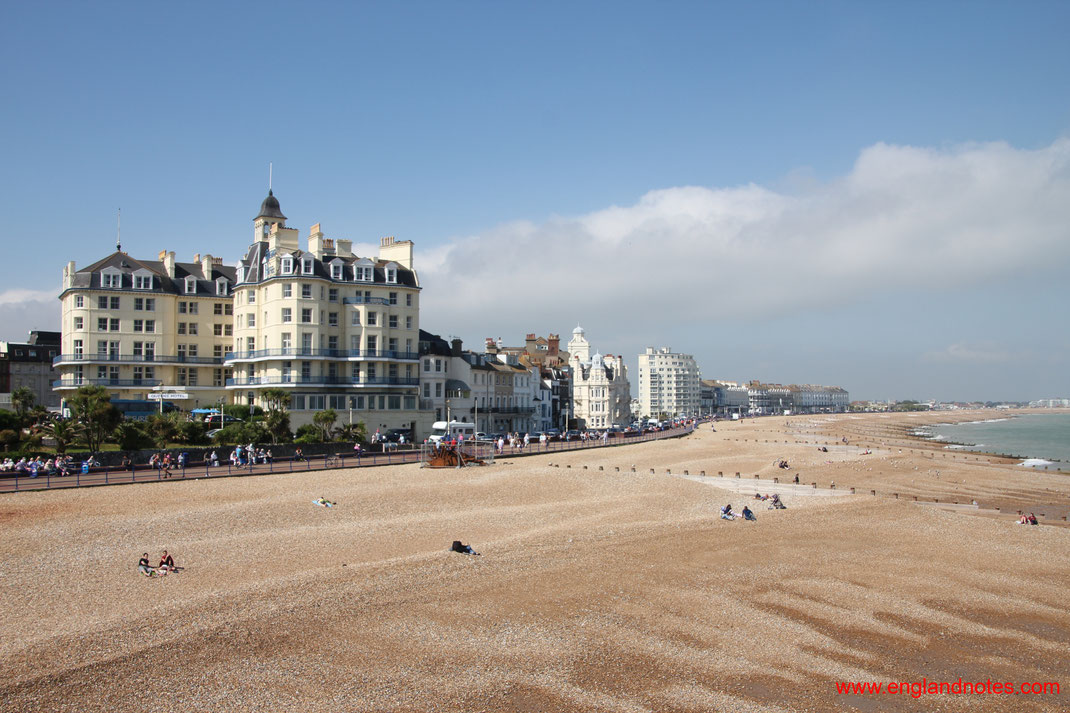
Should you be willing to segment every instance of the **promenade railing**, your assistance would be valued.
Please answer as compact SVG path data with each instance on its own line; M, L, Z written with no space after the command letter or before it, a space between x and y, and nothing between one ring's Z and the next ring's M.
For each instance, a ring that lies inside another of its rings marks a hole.
M234 477L280 473L296 473L348 468L406 464L421 462L421 452L418 446L409 445L373 453L364 451L359 454L344 451L334 454L310 455L237 465L223 460L215 467L206 461L172 466L169 470L151 465L78 467L68 475L41 472L37 476L19 472L0 472L0 493L80 487L87 487L171 480L219 477ZM649 433L620 435L604 440L600 438L546 441L532 441L527 445L511 446L507 441L499 452L494 442L482 441L483 448L493 449L495 458L511 458L587 449L621 446L682 436L694 431L694 425Z

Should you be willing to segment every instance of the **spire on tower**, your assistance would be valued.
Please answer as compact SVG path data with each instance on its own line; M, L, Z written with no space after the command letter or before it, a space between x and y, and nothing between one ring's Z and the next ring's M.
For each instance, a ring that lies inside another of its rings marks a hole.
M116 250L121 252L121 208L119 208L117 218L117 231L116 246Z

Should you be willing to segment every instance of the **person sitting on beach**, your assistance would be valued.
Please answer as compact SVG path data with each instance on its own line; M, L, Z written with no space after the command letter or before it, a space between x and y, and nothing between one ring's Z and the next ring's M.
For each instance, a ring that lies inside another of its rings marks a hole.
M1022 514L1019 519L1018 524L1026 525L1029 524L1029 519L1027 515L1023 514Z
M742 515L743 519L750 521L755 521L756 517L750 509L745 505L742 511Z
M786 507L781 501L778 494L774 494L771 499L770 509L786 509Z
M728 520L734 520L736 516L732 511L732 507L729 503L721 508L721 518Z
M1028 518L1028 524L1033 525L1038 525L1038 521L1034 514L1032 513L1031 512Z
M471 546L465 545L460 541L453 541L450 551L458 553L471 555L480 556L479 552L474 551Z
M157 569L160 574L166 574L169 572L175 572L179 569L176 567L172 556L168 554L167 550L164 550L162 554L160 562Z
M143 553L143 554L138 563L138 570L147 577L151 577L155 575L155 570L153 570L149 563L148 553Z

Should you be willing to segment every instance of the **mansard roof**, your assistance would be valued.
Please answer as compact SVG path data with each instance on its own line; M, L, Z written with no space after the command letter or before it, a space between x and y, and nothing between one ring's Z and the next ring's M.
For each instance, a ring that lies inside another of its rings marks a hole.
M395 261L385 261L369 257L353 256L325 255L322 260L304 250L271 250L267 241L258 241L251 244L239 264L246 270L242 283L254 283L277 277L284 277L290 279L309 277L359 285L370 283L352 280L351 268L355 265L371 265L373 269L373 282L379 284L418 287L414 271L402 267ZM303 260L311 258L313 262L313 274L305 274L298 268L291 274L282 276L277 272L266 276L260 274L264 259L270 260L291 255L299 266ZM339 261L344 265L343 280L332 280L329 266ZM397 281L393 283L386 283L386 269L389 265L397 269Z
M120 251L116 251L108 256L86 267L76 271L73 277L71 289L94 290L100 289L117 290L133 289L133 275L149 272L154 277L152 289L133 290L139 293L203 294L216 296L215 281L221 277L233 285L235 274L235 267L223 265L212 265L209 274L205 274L200 263L175 263L175 277L171 278L167 273L164 263L158 260L142 260L134 258ZM120 287L102 288L101 274L117 272L121 275ZM185 279L192 276L197 282L196 293L187 293L185 289Z

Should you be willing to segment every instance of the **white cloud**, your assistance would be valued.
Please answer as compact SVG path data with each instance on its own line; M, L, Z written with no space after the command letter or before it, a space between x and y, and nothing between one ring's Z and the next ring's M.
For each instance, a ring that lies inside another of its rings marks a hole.
M0 340L20 342L27 338L29 331L34 329L56 331L60 330L60 303L58 299L60 288L50 291L45 291L14 288L0 292Z
M1004 364L1016 359L1015 355L1008 351L991 344L975 345L955 343L948 346L944 349L925 353L922 357L923 361L939 363L958 364Z
M851 303L864 295L918 287L950 289L1036 273L1053 274L1070 264L1070 139L1063 139L1036 151L1019 150L1000 142L935 149L878 144L863 150L848 175L792 194L754 185L729 188L680 187L651 191L632 206L614 206L586 215L501 225L416 256L424 288L421 322L428 328L475 337L531 331L566 330L578 321L604 336L661 345L686 332L674 324L698 329L717 320L747 320L796 315L815 308Z

